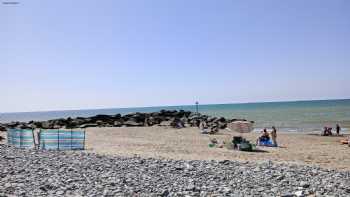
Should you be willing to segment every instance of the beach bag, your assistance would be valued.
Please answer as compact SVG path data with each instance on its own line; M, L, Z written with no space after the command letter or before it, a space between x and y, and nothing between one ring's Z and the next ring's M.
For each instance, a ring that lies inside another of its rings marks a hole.
M240 136L234 136L232 142L234 144L240 144L243 140L244 139Z
M252 145L248 142L243 142L239 144L239 150L242 151L252 151Z

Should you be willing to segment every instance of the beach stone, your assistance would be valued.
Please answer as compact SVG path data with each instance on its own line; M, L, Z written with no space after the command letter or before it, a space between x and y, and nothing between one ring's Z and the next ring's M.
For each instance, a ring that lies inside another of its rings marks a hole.
M101 125L105 124L105 122L101 120L97 120L96 123L98 126L103 126Z
M58 190L56 193L56 195L63 195L65 192L61 190Z
M41 127L44 129L48 129L52 128L53 125L52 125L51 121L43 121L45 122L41 122Z
M84 124L79 127L80 128L84 128L93 127L97 127L98 125L99 124L91 123L87 123L89 124Z
M193 184L189 184L186 189L186 190L193 191L195 189L195 185Z
M118 121L114 121L113 126L118 127L122 126L123 125L122 121L116 120Z
M296 195L294 196L301 197L299 196L304 196L304 191L298 191L294 193Z
M301 181L300 184L301 187L303 188L307 188L311 185L309 183L305 181Z
M11 183L7 183L3 186L6 188L8 188L12 186L12 184Z
M159 126L163 126L170 127L172 123L172 121L162 121L159 125Z
M289 194L284 194L280 196L282 197L295 197L295 195L293 194L287 193Z
M165 197L169 196L170 192L169 194L169 191L166 189L162 191L160 196Z
M131 127L143 126L143 123L141 122L137 122L134 120L129 120L123 123L125 124L123 125Z
M9 122L11 123L7 123L7 127L10 128L15 128L21 123L17 122Z
M0 131L6 131L7 130L6 127L0 124Z

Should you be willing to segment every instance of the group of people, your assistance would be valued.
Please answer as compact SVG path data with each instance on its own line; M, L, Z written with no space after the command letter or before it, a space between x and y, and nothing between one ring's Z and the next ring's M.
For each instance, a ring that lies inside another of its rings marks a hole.
M333 135L332 131L332 127L324 127L324 129L322 135L325 136L331 136ZM336 124L336 135L340 136L338 135L340 135L341 128L339 124Z
M261 145L272 146L277 147L278 146L277 141L277 131L275 127L276 126L272 126L272 131L269 133L265 127L261 133L261 136L259 136L256 142L257 145Z
M219 130L219 126L217 124L213 124L209 125L204 121L201 121L199 124L199 128L201 132L201 134L214 134L218 132Z

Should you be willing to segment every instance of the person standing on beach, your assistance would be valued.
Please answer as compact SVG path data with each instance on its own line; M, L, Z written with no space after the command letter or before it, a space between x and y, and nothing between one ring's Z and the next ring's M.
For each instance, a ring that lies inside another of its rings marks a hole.
M339 137L340 133L341 128L339 124L336 124L336 132Z
M270 133L273 145L273 146L277 147L278 146L277 143L277 131L275 127L276 126L272 126L272 130L271 133Z

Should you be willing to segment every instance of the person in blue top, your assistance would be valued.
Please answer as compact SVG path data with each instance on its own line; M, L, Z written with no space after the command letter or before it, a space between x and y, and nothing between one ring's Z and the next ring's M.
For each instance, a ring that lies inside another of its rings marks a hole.
M262 143L265 143L269 141L270 139L269 133L267 131L265 127L264 130L263 130L261 135L257 140L256 144L259 145Z

